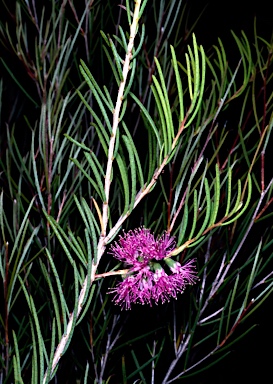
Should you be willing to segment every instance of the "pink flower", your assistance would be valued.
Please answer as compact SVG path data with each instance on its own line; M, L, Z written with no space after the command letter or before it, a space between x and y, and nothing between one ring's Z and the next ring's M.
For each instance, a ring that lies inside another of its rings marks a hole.
M119 242L114 244L110 249L110 253L120 261L124 262L129 269L124 280L108 291L115 294L113 300L115 303L126 309L130 309L132 303L147 304L151 306L154 301L155 303L169 301L171 297L176 298L178 293L183 292L187 284L194 284L198 278L192 260L182 266L177 262L167 256L175 247L175 240L167 233L156 239L149 229L144 228L140 228L133 231L130 231L119 238ZM168 267L167 273L163 267L163 261Z

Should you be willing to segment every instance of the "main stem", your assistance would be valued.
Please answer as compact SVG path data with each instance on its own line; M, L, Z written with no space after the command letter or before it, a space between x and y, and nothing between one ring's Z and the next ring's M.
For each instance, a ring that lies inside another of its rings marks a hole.
M130 27L130 36L123 67L123 77L119 86L116 104L113 116L113 123L111 136L108 151L108 157L105 180L105 193L106 199L103 205L103 209L101 234L98 246L97 262L92 264L91 285L95 279L95 275L101 258L105 249L105 239L108 220L109 200L112 166L113 168L113 156L117 130L118 129L119 119L123 98L125 86L130 68L130 61L132 57L132 52L139 19L139 15L141 0L136 0L132 24ZM86 276L81 289L78 302L78 305L70 316L67 328L64 333L55 352L50 372L50 376L53 373L64 351L67 347L74 329L73 324L73 320L79 316L83 307L85 295L88 286L87 281L87 276ZM43 383L44 384L48 381L48 369L47 369L44 376Z
M130 36L125 59L123 67L123 77L120 84L115 108L113 114L113 123L111 136L109 144L107 165L105 179L105 192L106 200L103 205L103 219L102 237L106 237L106 232L108 220L109 201L109 197L111 180L111 175L113 164L113 157L117 130L118 128L120 112L122 104L125 86L129 71L130 67L130 63L132 56L132 52L134 44L134 40L136 33L139 17L138 18L140 8L141 0L137 0L135 3L135 8L133 17L133 21L131 25L130 32Z

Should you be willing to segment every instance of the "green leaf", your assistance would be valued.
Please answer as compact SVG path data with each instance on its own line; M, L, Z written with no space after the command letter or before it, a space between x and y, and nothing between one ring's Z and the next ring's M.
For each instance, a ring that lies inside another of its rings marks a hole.
M171 110L169 102L169 97L162 70L158 60L155 57L155 61L159 76L160 80L160 86L158 82L155 83L160 98L161 100L166 122L168 134L170 145L174 137L174 130L172 118ZM156 79L153 75L153 80L155 81Z
M159 133L153 121L153 120L148 111L136 96L130 92L129 92L131 97L132 97L135 102L137 103L141 110L148 122L157 139L158 145L160 147L161 147L161 143Z
M214 225L216 220L219 207L220 197L220 173L218 165L216 163L215 167L216 171L216 176L214 180L214 197L212 205L211 217L210 219L209 226L210 226Z
M116 160L118 165L121 177L122 185L123 185L124 197L124 213L127 213L129 209L130 198L129 197L129 183L127 171L127 168L124 161L121 157L120 154L117 154Z
M182 86L181 75L180 77L177 61L175 51L173 47L171 45L172 63L174 69L176 80L176 85L178 94L179 104L180 113L179 114L179 122L181 123L183 120L185 115L184 112L183 90Z
M59 298L61 305L61 312L62 320L64 324L64 329L66 329L67 325L67 318L69 314L69 310L66 301L65 297L64 297L62 285L58 273L51 255L48 249L44 249L46 250L46 254L56 282L58 294L59 294ZM57 302L56 305L56 311L58 311ZM47 279L49 282L50 278L48 275ZM57 322L58 328L59 326ZM54 295L55 297L55 292Z

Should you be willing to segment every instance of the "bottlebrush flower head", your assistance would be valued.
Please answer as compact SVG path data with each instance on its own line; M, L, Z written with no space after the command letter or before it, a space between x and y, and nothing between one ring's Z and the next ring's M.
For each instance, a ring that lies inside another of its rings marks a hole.
M126 309L130 309L132 303L147 304L151 306L153 302L155 303L169 301L171 297L176 298L178 293L183 292L187 284L193 284L198 280L193 259L182 266L179 262L172 260L168 255L176 246L175 239L166 233L157 238L147 228L140 228L126 233L111 247L110 252L115 258L124 263L128 269L125 279L114 288L108 291L114 294L113 301L117 304Z

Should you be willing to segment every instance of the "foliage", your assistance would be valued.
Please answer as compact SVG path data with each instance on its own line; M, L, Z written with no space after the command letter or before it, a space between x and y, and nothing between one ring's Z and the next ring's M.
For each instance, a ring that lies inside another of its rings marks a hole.
M193 33L195 23L185 32L187 8L177 0L129 2L119 5L115 2L86 1L80 5L70 1L30 2L22 0L6 7L8 22L1 21L1 46L6 49L1 61L5 74L1 82L1 193L0 206L2 301L4 305L0 315L1 360L0 375L2 383L92 382L99 383L155 382L170 383L206 369L227 355L231 346L254 328L248 320L246 330L240 332L240 325L247 320L272 292L272 229L270 225L273 181L268 162L272 125L272 43L259 36L254 25L254 42L243 33L239 37L233 33L234 43L238 50L238 65L232 68L221 40L210 55L206 53ZM142 225L157 234L168 233L176 237L178 247L169 254L180 262L193 257L197 259L200 282L174 301L154 308L135 308L130 312L123 312L110 301L106 290L120 280L121 268L107 253L109 245L122 229L133 229ZM223 122L228 116L232 116L230 129Z

